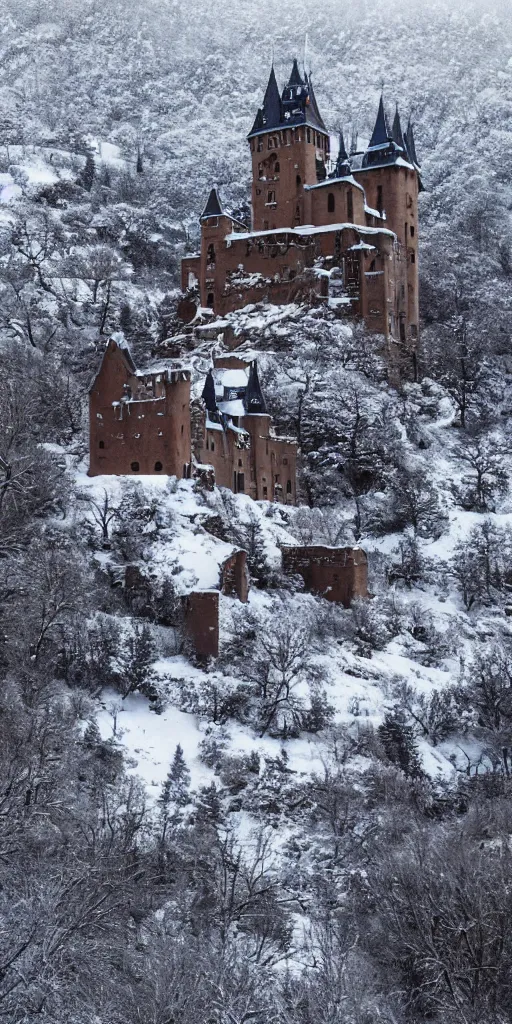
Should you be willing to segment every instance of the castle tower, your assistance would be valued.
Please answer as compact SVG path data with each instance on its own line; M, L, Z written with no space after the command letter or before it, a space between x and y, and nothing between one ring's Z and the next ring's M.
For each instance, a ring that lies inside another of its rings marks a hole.
M311 80L306 74L303 79L295 59L290 78L280 95L273 67L271 71L262 107L258 110L253 127L248 137L252 159L252 231L260 231L291 227L311 222L311 200L303 186L316 184L326 178L326 164L329 158L329 135L319 112Z
M414 350L417 344L419 317L418 246L418 196L421 186L411 124L403 134L397 106L391 131L388 125L383 100L381 96L375 125L369 145L363 157L361 167L352 171L354 178L364 187L367 205L385 216L385 225L397 235L397 263L394 287L394 308L388 310L392 326L391 333L410 349Z

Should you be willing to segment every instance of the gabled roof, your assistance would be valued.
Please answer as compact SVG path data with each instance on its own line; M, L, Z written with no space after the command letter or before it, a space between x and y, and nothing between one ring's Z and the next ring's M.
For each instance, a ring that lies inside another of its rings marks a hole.
M211 217L215 217L223 215L223 211L217 189L214 187L211 191L205 207L200 217L201 220Z
M383 96L381 93L377 116L371 139L369 145L369 149L376 147L385 145L390 139L390 135L386 119L383 100Z

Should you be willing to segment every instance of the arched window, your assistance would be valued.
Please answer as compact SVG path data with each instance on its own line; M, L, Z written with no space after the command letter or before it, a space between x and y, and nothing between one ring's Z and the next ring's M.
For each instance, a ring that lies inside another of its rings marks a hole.
M211 292L209 292L207 298L207 305L209 308L213 308L214 302L214 294Z
M333 193L329 193L328 196L327 208L329 213L333 213L335 210L335 197Z
M157 472L161 471L163 467L161 462L160 461L156 461L154 466L154 470Z
M137 461L135 461L131 463L131 471L134 472L138 472L139 470L139 462Z
M215 250L213 243L208 246L207 253L207 260L208 264L214 264L216 259Z

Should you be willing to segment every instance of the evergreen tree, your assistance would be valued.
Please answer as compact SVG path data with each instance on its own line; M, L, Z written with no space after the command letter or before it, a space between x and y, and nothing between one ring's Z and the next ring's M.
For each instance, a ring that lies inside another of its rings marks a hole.
M149 672L151 665L155 658L155 647L150 627L145 622L142 626L136 624L134 630L129 636L126 646L127 660L124 671L123 699L136 690L142 691L152 698L154 693L149 687Z
M387 759L398 766L408 778L418 778L423 776L420 756L416 744L412 727L407 724L403 712L397 711L386 714L384 722L377 730Z
M181 745L177 744L172 764L162 788L162 792L158 800L158 802L163 809L168 809L171 804L181 807L189 803L190 773L186 763Z
M94 159L91 153L88 153L86 159L85 165L81 177L81 183L86 191L90 192L96 175L96 169Z

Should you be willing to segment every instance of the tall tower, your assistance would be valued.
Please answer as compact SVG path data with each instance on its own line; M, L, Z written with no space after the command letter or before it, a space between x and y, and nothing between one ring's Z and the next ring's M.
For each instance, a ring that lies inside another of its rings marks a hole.
M422 189L411 123L403 134L397 106L391 131L388 125L382 95L370 143L359 168L353 167L352 172L355 179L364 187L367 205L385 217L385 223L397 236L397 272L394 290L394 308L388 310L392 326L392 334L414 351L418 337L419 313L418 248L418 194Z
M248 137L252 159L252 230L259 231L296 226L311 222L311 199L303 186L316 184L326 178L326 165L329 158L329 135L319 112L311 80L306 74L303 79L295 59L290 78L280 95L273 67L271 71L262 106L258 111L253 127Z

